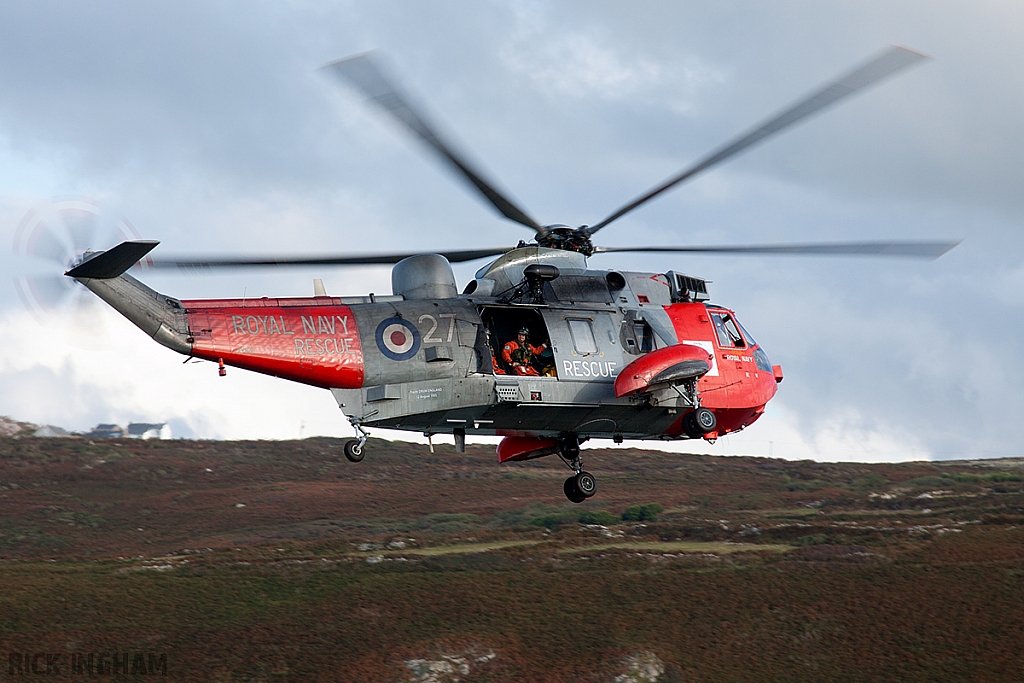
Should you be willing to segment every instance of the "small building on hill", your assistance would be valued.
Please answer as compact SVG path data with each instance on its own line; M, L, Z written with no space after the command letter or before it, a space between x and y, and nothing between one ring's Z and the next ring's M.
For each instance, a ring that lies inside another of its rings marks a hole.
M114 424L98 424L95 428L86 435L87 437L98 438L123 438L125 435L125 431L121 426Z
M171 439L171 429L167 423L130 423L127 428L126 436L130 438L145 439Z
M70 436L70 433L66 430L58 426L50 425L44 425L35 430L32 436L39 437L65 437Z

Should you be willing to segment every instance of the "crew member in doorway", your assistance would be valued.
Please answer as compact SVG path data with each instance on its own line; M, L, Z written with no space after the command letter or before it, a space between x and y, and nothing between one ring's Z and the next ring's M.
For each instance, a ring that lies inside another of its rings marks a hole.
M542 354L548 347L547 343L542 343L539 347L529 344L529 329L524 327L518 330L516 339L510 341L504 345L502 356L505 361L517 375L530 376L539 376L540 372L534 367L534 359Z
M486 329L486 338L488 349L489 349L492 361L492 370L494 375L506 375L507 373L498 358L492 342L490 329Z

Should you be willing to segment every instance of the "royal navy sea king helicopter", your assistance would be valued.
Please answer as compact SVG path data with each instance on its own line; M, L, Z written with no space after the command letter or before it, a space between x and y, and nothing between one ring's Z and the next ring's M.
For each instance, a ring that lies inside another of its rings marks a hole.
M79 281L161 344L186 356L216 362L223 376L228 365L330 390L358 436L343 447L349 461L362 461L368 427L453 435L458 451L464 451L466 435L503 435L497 450L499 463L556 454L573 471L562 487L569 500L579 503L596 493L596 479L583 469L580 444L589 439L714 439L749 426L761 416L784 376L730 309L710 303L705 279L673 271L653 273L593 269L587 260L595 254L622 252L688 252L742 254L862 255L937 258L958 242L861 242L735 246L601 247L591 241L598 231L671 188L807 117L923 59L924 55L904 47L893 47L823 87L593 224L576 227L539 223L458 152L388 79L372 54L361 55L327 65L324 70L353 86L427 145L505 217L533 231L533 240L514 247L394 254L219 259L183 258L150 261L152 266L204 271L214 268L393 264L391 296L329 297L317 280L313 297L181 300L156 292L125 272L155 248L157 241L128 240L107 251L88 254L65 274ZM492 258L459 293L450 263Z

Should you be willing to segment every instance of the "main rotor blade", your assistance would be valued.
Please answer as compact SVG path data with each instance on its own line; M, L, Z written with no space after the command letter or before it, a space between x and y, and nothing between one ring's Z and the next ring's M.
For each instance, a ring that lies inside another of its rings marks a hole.
M184 257L154 260L151 267L156 268L178 268L185 271L196 271L201 272L217 268L232 268L286 266L317 266L394 264L408 257L428 253L438 253L453 263L464 262L504 254L513 247L499 247L487 249L432 252L414 252L395 254L340 255L326 256L267 256L215 259L188 258Z
M916 51L900 46L893 46L878 56L840 78L829 83L754 129L727 144L667 181L622 207L597 224L587 229L588 234L592 234L629 212L678 184L758 143L809 116L919 61L930 57Z
M953 241L880 241L782 244L766 245L745 245L658 247L595 247L595 253L648 252L729 254L736 255L814 255L837 256L872 256L906 258L919 258L933 260L938 258L959 244L961 240Z
M540 233L545 232L544 228L504 195L496 189L493 182L487 180L460 155L455 152L452 145L443 140L433 127L427 123L424 116L416 111L384 75L369 53L333 62L322 67L361 91L376 105L396 119L432 148L447 161L504 216Z

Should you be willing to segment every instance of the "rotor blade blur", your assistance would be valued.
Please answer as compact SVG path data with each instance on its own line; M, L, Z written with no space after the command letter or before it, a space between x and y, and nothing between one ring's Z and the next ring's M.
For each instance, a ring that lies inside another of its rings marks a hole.
M28 291L24 292L19 291L24 303L29 304L25 295L29 295L39 308L48 313L58 308L78 284L66 278L58 275L42 276L27 277L20 281L16 281L16 286L21 287L23 282Z
M63 232L70 240L73 253L77 255L91 248L97 248L98 216L93 207L84 208L79 206L74 208L68 207L57 212L56 217L61 224Z
M498 247L488 249L427 252L417 252L393 254L342 255L322 256L262 256L215 259L189 258L183 257L154 260L151 267L156 268L177 268L184 271L199 273L214 269L225 268L319 266L341 266L395 264L407 257L430 253L440 254L452 263L464 262L504 254L512 247Z
M504 216L540 233L544 232L543 228L508 198L497 190L493 182L487 180L460 155L455 152L451 144L443 140L432 126L427 124L424 116L416 111L399 91L384 75L369 53L326 64L322 69L329 71L366 95L373 103L392 116L437 152L447 161Z
M916 258L935 260L959 244L961 240L953 241L906 241L810 243L761 245L686 246L676 247L595 247L595 253L653 252L678 253L695 253L745 255L771 255L870 256L904 258Z
M73 247L65 234L63 238L57 234L52 226L52 221L39 221L40 229L33 232L29 237L25 249L25 254L32 257L44 259L64 265L73 254Z
M893 46L878 56L838 79L829 83L752 130L715 151L700 161L643 195L625 205L597 224L588 228L587 232L591 235L610 223L678 184L764 140L774 134L859 91L868 87L901 70L930 57L916 51L900 46Z

